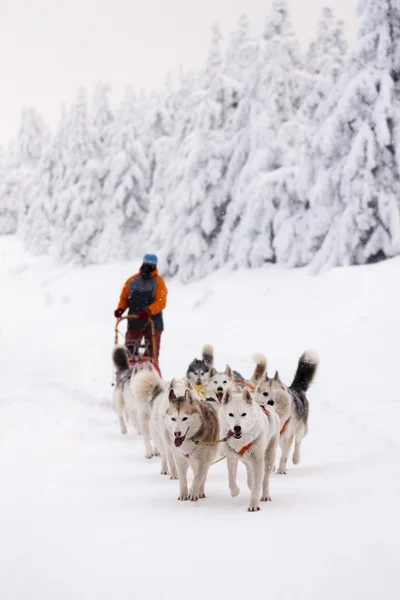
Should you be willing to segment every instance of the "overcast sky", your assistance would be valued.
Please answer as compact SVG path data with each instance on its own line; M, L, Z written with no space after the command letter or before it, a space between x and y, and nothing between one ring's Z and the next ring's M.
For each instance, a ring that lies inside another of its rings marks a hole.
M203 67L207 50L211 24L215 21L219 22L224 36L228 35L242 12L248 13L253 32L260 32L271 0L0 0L0 79L1 83L0 104L0 143L5 143L17 130L22 106L34 106L42 113L52 127L57 121L62 102L72 102L79 85L85 85L91 90L97 81L112 83L115 99L121 96L125 85L149 88L161 87L168 71L175 71L179 65L196 68ZM289 0L292 7L292 19L302 45L314 35L317 17L323 5L334 6L337 15L345 21L349 38L353 40L355 33L355 9L357 0Z

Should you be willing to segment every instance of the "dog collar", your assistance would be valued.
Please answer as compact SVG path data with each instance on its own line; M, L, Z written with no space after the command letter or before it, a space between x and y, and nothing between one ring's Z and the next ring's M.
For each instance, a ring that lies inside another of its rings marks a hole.
M280 431L280 435L284 435L282 434L284 433L291 418L290 416L286 421L282 427Z
M266 408L266 407L261 405L261 407L262 411L266 414L271 414L269 410L267 409Z

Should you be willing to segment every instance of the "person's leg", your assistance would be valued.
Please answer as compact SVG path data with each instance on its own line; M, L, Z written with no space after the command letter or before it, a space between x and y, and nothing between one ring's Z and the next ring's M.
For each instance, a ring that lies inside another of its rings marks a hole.
M154 330L154 348L155 356L153 356L153 351L152 332L150 327L145 330L144 337L145 335L145 340L148 346L148 353L146 350L146 355L152 357L157 366L159 365L159 361L160 343L162 331L158 330Z
M140 330L136 330L132 329L131 330L127 330L125 338L125 344L129 354L131 358L138 353L137 347L140 343L144 333Z

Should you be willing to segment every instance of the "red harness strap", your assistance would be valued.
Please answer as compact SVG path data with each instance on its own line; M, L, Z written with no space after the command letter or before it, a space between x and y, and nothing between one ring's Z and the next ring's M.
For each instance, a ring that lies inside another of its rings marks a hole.
M242 385L248 389L252 392L254 392L255 388L250 384L244 380L240 381L236 381L237 384Z
M280 435L283 435L290 420L290 417L289 417L282 427L280 431Z
M250 443L244 446L239 452L239 453L242 457L246 452L252 445L255 442L250 442Z
M262 411L266 414L271 414L270 411L263 406L261 404L261 407Z

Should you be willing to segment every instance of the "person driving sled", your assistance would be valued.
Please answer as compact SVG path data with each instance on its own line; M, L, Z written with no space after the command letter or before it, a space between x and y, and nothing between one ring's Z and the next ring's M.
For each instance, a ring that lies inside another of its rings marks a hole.
M143 337L149 350L144 354L147 356L152 354L152 331L148 321L149 317L153 318L155 333L155 350L156 356L152 357L158 367L161 335L164 328L162 312L166 305L168 291L164 280L158 273L157 266L158 260L155 254L145 254L139 272L128 279L123 286L118 306L114 313L115 318L120 318L128 307L128 315L137 315L138 319L128 319L128 327L125 339L125 344L129 353L133 356L135 345L140 343Z

